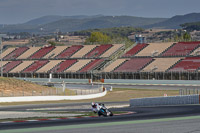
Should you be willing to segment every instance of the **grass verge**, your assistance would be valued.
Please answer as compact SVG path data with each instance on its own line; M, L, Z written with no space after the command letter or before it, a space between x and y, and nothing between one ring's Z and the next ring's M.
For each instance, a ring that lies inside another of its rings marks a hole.
M121 88L120 89L116 88L114 88L112 92L108 92L106 96L98 98L85 100L72 100L54 101L49 101L31 102L24 102L6 103L0 103L0 106L14 105L18 105L35 104L44 104L67 103L76 103L93 102L91 101L100 102L113 102L128 101L132 98L136 98L151 97L157 97L164 96L164 94L168 94L166 95L171 96L179 95L179 91L177 90L159 90L139 89Z

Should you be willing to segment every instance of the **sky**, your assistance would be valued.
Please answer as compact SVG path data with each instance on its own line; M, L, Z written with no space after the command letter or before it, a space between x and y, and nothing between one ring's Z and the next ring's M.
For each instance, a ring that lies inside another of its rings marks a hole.
M144 17L157 17L168 18L177 15L183 15L189 13L194 13L192 12L200 13L200 0L0 0L0 24L14 24L23 23L28 21L32 19L48 15L59 15L63 16L84 15L109 15L113 16L120 15L124 15Z

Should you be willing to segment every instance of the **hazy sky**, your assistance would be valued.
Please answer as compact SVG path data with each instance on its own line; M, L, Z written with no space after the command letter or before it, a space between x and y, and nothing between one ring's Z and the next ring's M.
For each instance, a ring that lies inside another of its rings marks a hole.
M47 15L61 15L65 16L78 15L95 15L99 14L106 15L129 15L133 16L152 17L171 17L175 15L181 15L189 13L196 12L200 13L200 0L0 0L0 24L22 23L27 21L31 19Z

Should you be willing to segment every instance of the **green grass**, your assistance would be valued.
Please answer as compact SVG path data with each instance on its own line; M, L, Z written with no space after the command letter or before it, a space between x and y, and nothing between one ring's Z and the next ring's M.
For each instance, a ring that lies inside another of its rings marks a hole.
M53 101L49 101L31 102L23 102L5 103L0 103L0 106L17 105L35 104L44 104L67 103L78 103L91 102L95 101L96 102L115 102L124 101L128 101L132 98L136 98L153 97L157 97L164 96L164 94L168 94L166 95L171 96L179 95L179 91L177 90L165 90L147 89L140 89L132 88L134 89L128 88L113 88L113 90L112 92L108 92L106 96L98 98L85 100L71 100Z

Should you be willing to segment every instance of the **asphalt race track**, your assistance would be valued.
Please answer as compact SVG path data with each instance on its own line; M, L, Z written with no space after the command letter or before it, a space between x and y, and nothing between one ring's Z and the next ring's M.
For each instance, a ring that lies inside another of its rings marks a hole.
M134 112L136 113L125 115L116 116L110 117L92 117L72 119L52 120L38 121L26 122L4 123L0 123L0 133L69 133L86 133L90 132L95 133L148 133L200 133L200 105L186 105L182 106L174 106L152 107L138 107L116 108L110 110L115 111L125 111ZM18 106L0 107L0 111L25 111L28 109L46 108L65 107L77 106L82 105L90 105L90 103L62 103L60 104L22 105ZM191 89L198 88L198 86L179 86L147 85L112 85L113 87L122 88L127 88L150 89L172 90L185 89ZM128 104L128 102L119 102L115 103L113 102L109 102L104 105L111 104L116 104L121 105ZM77 109L58 109L61 111L72 111ZM78 109L80 111L88 111L88 109ZM111 85L105 85L109 87Z
M75 132L79 133L94 132L100 133L107 132L111 132L120 133L122 132L127 133L131 132L140 133L146 132L144 133L173 133L171 132L180 133L200 133L200 105L185 105L183 106L174 106L152 107L137 107L117 108L111 110L114 111L126 111L137 112L132 114L109 117L79 118L75 119L55 120L44 121L30 122L4 123L0 123L0 133L18 133L16 132L25 133L56 133ZM30 105L26 106L20 106L4 107L0 107L0 110L17 111L24 111L31 108L41 108L42 105L35 105L33 106ZM53 104L49 105L43 105L43 107L66 106L72 106L72 104L58 104L54 105ZM89 104L88 102L84 104ZM80 111L83 109L79 109Z

